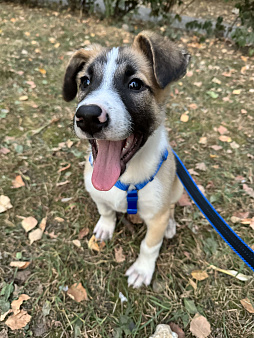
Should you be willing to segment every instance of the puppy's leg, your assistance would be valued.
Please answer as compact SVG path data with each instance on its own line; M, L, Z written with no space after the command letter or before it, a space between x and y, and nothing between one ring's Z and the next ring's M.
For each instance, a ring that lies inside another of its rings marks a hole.
M170 210L167 208L155 216L151 219L144 219L147 225L147 233L145 238L142 242L140 248L140 253L138 258L132 266L127 270L126 274L128 277L128 285L131 285L135 288L139 288L142 284L149 285L151 281L155 267L156 260L159 254L159 251L162 244L164 234L168 224L170 215Z
M108 207L106 204L96 202L99 213L101 216L94 229L94 233L96 238L100 240L105 240L110 239L112 238L115 227L116 221L116 212Z
M174 218L174 216L175 204L171 204L170 209L170 216L169 220L168 225L165 232L165 237L168 239L170 239L174 237L176 233L176 222Z

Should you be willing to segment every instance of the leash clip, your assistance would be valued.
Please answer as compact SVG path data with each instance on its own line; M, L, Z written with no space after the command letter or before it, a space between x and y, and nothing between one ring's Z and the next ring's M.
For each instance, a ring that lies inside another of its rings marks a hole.
M138 194L137 190L132 190L127 192L127 213L130 214L137 214L137 208Z

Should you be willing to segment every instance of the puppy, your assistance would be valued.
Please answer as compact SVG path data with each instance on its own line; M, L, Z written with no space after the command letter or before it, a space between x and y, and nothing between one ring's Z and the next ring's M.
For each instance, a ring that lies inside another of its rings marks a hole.
M88 139L91 145L91 154L86 163L84 178L86 188L97 205L100 216L99 220L95 227L94 232L97 239L104 240L112 238L116 221L116 212L126 212L135 213L136 209L147 226L147 233L140 247L140 253L134 264L127 270L128 284L135 288L150 284L164 236L171 239L176 233L176 224L174 218L174 209L169 206L177 202L181 195L183 190L182 186L176 175L175 163L164 126L166 100L169 95L169 84L179 79L185 75L190 55L180 50L171 42L167 39L148 31L144 31L136 36L132 46L128 46L109 49L96 44L91 45L74 53L67 67L64 79L63 90L63 98L67 101L73 100L78 92L78 103L73 123L76 135L81 139Z

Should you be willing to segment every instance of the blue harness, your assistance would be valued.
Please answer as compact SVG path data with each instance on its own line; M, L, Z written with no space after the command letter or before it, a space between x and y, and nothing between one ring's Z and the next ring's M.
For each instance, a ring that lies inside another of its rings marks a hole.
M192 198L196 205L217 232L223 239L240 258L254 271L254 252L234 231L218 213L207 199L201 192L192 178L188 171L175 152L172 150L176 160L177 174L188 194ZM128 191L131 184L125 184L118 180L115 185L117 188L127 192L127 214L137 214L138 191L145 187L148 183L152 181L160 169L163 163L168 158L168 152L167 148L162 155L161 159L153 176L149 179L136 185L134 185L135 189ZM90 164L93 165L91 154L89 160Z

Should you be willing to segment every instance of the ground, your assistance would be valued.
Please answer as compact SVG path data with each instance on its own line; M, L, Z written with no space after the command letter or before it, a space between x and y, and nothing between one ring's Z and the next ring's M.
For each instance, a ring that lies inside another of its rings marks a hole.
M66 104L61 98L61 89L64 70L72 51L93 41L108 46L131 43L135 34L144 28L149 28L167 35L167 29L128 22L131 33L121 30L121 24L111 24L87 17L80 22L78 17L67 12L60 13L43 9L32 9L1 2L0 41L0 119L0 158L1 164L0 195L8 196L13 207L0 214L0 301L1 315L21 293L30 296L20 307L31 316L30 322L22 329L14 331L8 328L8 337L149 337L155 330L156 324L173 322L183 329L186 337L192 337L190 323L196 312L206 317L211 326L211 337L253 337L254 316L243 307L240 301L247 297L253 303L254 279L242 281L210 267L235 270L247 276L254 276L251 271L215 232L193 204L184 202L176 208L177 234L172 240L164 240L151 286L135 290L128 287L124 273L137 256L140 243L145 233L145 224L131 225L120 215L113 239L98 252L87 248L93 228L98 219L97 209L83 187L83 171L87 144L79 141L72 132L72 117L75 110L75 103ZM201 44L195 36L180 34L179 44L186 47L193 56L187 75L172 87L167 108L167 127L172 145L209 199L229 224L250 246L254 245L253 217L254 213L253 185L254 69L253 59L245 56L228 42L210 39ZM22 224L23 218L33 216L39 223L46 217L46 228L41 239L31 244ZM75 283L81 283L87 292L87 300L77 302L67 295L66 289ZM30 261L30 265L25 270L18 270L9 264L14 261ZM193 277L194 269L208 273L202 282ZM7 337L6 319L0 322L0 337ZM22 187L14 188L14 181L20 174ZM119 291L127 298L127 302L120 303ZM124 257L120 259L115 253L121 249Z

